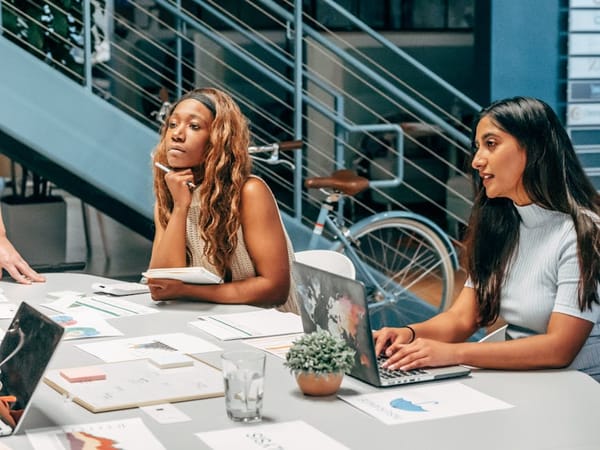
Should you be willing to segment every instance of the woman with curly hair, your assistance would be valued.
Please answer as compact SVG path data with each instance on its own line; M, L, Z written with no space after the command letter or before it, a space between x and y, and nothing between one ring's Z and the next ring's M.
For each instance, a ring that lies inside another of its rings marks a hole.
M258 177L251 175L251 159L248 153L250 135L247 121L230 95L216 89L205 88L192 90L183 96L170 108L161 131L161 138L154 154L154 162L172 168L168 173L154 167L155 213L155 235L149 268L166 268L190 266L201 266L222 277L224 284L196 285L170 279L149 279L148 283L153 300L187 299L218 303L278 306L280 310L298 312L291 284L290 267L293 251L280 217L276 202L268 186Z
M568 135L555 113L546 103L534 98L516 97L495 102L480 112L474 129L472 166L475 172L476 194L465 244L465 265L469 277L462 291L449 310L427 321L398 328L384 328L375 332L376 351L388 354L387 367L410 370L421 367L465 364L491 369L525 370L569 367L587 373L600 382L600 196L582 168ZM492 325L499 317L508 324L505 342L464 343L478 328Z

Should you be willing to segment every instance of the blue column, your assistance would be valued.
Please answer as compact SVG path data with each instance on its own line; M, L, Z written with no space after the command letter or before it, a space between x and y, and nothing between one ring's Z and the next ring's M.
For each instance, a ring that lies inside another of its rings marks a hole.
M498 99L518 95L533 96L545 101L556 110L562 97L559 82L561 78L560 55L560 10L558 1L538 0L489 0L481 2L478 0L476 6L479 10L475 26L478 43L476 47L476 68L482 69L473 77L480 86L481 102L486 103Z

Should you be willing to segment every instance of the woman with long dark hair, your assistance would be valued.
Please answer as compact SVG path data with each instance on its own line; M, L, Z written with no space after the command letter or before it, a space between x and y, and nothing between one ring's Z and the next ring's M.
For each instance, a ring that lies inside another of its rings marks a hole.
M600 381L600 197L583 170L568 136L555 113L546 103L533 98L515 97L493 103L479 113L474 127L472 167L475 171L475 198L465 242L464 257L468 278L464 288L449 310L427 321L399 328L384 328L375 332L376 351L389 355L387 367L410 369L421 367L466 364L485 368L517 370L571 367L587 373ZM505 342L469 343L463 342L479 328L493 325L500 318L508 324Z

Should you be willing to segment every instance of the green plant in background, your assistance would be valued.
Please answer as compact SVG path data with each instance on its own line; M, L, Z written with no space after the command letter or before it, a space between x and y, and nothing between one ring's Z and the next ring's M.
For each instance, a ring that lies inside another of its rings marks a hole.
M349 371L352 367L354 363L354 357L355 351L349 348L346 342L333 336L327 330L320 330L315 332L304 335L295 341L286 355L284 366L288 367L292 372L306 371L321 374L343 372Z
M82 28L83 0L65 0L43 1L30 0L26 1L10 0L3 0L2 5L2 21L3 35L46 62L72 77L83 73L83 66L75 60L76 48L80 54L83 47L83 32Z

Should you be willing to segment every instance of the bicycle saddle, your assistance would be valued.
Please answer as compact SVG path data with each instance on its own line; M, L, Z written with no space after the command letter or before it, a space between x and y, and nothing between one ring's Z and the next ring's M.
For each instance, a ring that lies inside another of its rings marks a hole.
M313 177L305 179L305 187L308 188L318 188L316 189L327 188L333 189L348 195L354 195L365 190L369 187L369 181L367 178L357 175L354 171L347 169L334 171L330 176L324 177Z

